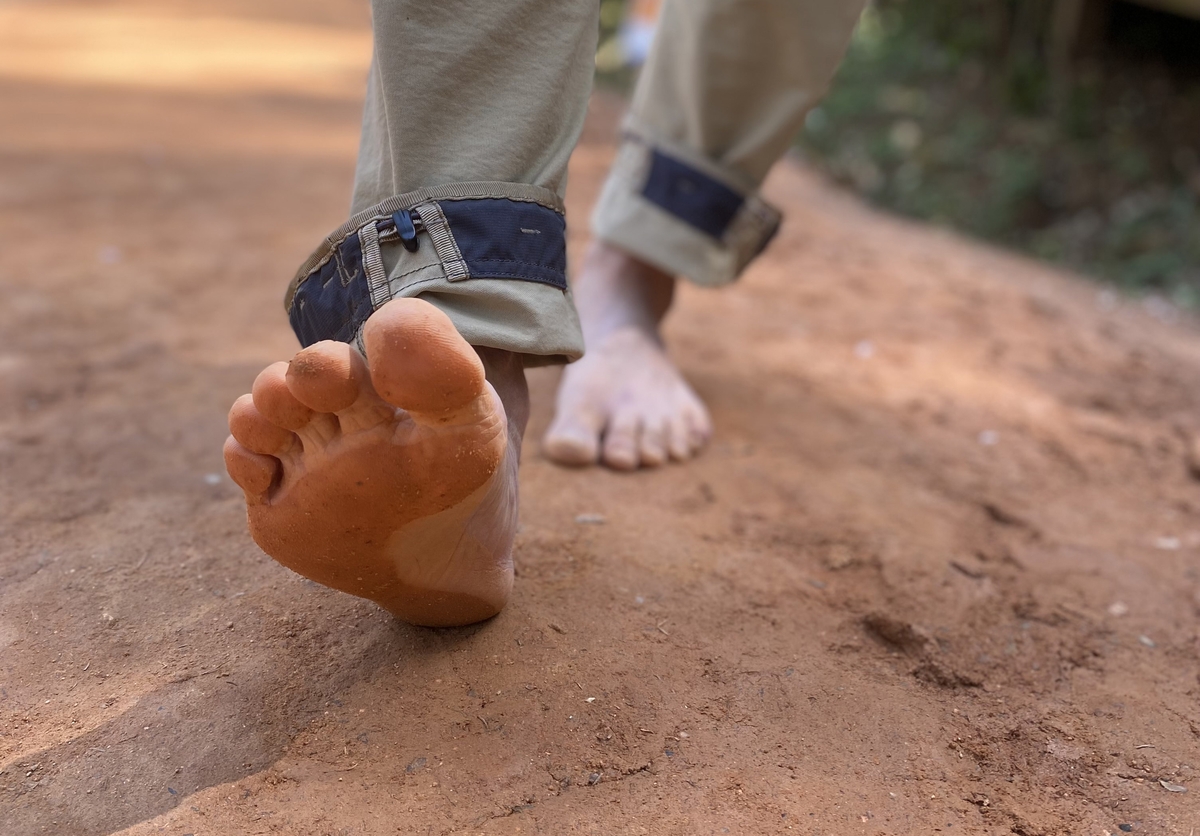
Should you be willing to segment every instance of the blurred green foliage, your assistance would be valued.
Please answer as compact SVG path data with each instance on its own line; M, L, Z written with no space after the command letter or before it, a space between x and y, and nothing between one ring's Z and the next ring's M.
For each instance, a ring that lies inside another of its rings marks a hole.
M600 0L600 30L596 60L596 83L601 86L624 93L631 91L637 75L637 68L628 65L620 37L620 30L626 14L626 0Z
M1200 23L1120 4L1080 4L1095 14L1073 29L1067 50L1055 25L1053 3L1042 0L879 0L867 10L827 98L808 117L800 144L818 165L877 204L900 213L955 228L1112 281L1127 290L1160 292L1189 307L1200 304Z

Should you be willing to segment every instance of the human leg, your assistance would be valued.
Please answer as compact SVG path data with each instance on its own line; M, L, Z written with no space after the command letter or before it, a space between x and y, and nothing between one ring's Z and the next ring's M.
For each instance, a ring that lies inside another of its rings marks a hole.
M604 463L624 470L692 455L712 431L704 407L667 356L658 327L669 306L676 276L711 287L731 283L774 236L781 216L756 193L771 166L782 155L832 77L863 6L862 0L665 0L654 46L635 90L623 140L592 219L595 240L574 283L588 355L564 371L555 417L543 445L549 457L566 464Z
M351 219L331 235L298 272L287 294L288 317L305 348L290 361L269 366L232 410L225 458L231 475L246 493L251 533L264 551L285 565L323 584L376 601L402 619L426 625L466 624L494 615L505 604L512 584L511 546L517 519L516 467L528 408L524 366L579 357L583 343L565 277L565 239L561 200L567 159L581 128L592 71L597 25L595 3L528 0L499 4L374 1L375 45Z

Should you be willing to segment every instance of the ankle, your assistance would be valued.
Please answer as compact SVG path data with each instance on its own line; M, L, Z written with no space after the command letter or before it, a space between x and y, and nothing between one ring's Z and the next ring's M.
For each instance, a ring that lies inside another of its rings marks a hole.
M633 327L659 340L659 325L672 304L676 280L673 276L604 241L596 240L589 247L574 290L586 342L593 343L622 328Z
M510 443L514 445L514 452L519 453L530 412L529 393L524 370L524 360L519 354L494 348L475 346L475 350L483 364L486 378L498 395L504 408L509 429Z

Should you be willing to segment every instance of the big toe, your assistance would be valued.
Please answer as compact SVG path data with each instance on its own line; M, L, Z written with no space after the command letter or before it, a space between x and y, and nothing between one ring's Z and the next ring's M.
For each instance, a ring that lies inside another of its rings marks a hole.
M584 466L596 463L599 456L601 422L584 415L560 410L544 437L543 446L544 453L552 460L561 464L572 466Z
M457 331L448 317L436 307L420 299L403 298L390 301L372 315L365 325L363 334L371 380L377 393L389 403L406 410L418 421L446 416L473 404L485 392L485 372L478 355Z

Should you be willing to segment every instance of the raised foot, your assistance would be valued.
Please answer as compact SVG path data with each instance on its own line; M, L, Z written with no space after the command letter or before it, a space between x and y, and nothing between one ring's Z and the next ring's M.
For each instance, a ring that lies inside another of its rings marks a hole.
M375 601L402 620L425 626L463 625L489 618L505 606L513 584L511 549L517 521L517 437L511 438L504 405L485 376L483 363L442 312L420 299L397 299L385 305L366 322L364 340L369 361L348 344L321 342L266 368L230 411L225 457L229 474L245 491L251 535L263 551L287 567L321 584Z

